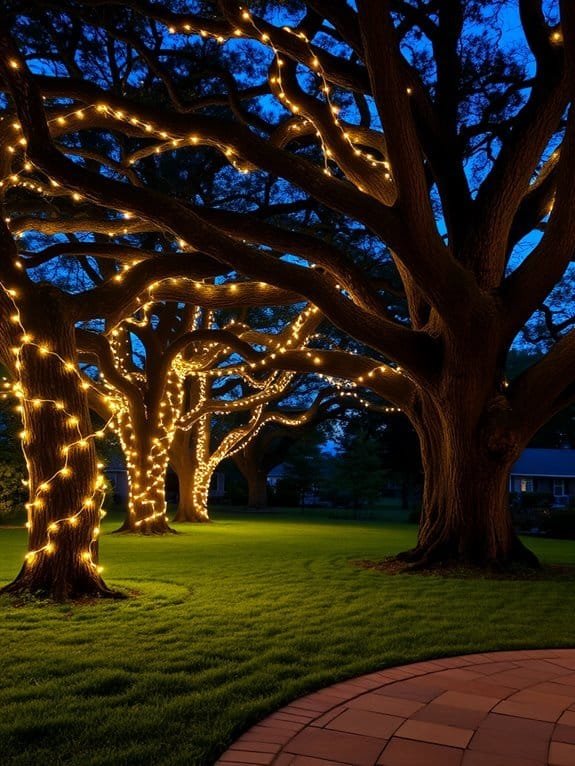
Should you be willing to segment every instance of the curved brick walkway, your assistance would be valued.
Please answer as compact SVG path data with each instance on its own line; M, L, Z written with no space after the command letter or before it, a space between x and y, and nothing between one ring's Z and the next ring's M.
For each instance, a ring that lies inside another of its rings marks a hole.
M340 683L297 700L265 719L239 738L217 763L223 766L272 765L277 766L335 766L339 764L395 766L575 766L575 650L542 650L493 653L437 660L389 669Z

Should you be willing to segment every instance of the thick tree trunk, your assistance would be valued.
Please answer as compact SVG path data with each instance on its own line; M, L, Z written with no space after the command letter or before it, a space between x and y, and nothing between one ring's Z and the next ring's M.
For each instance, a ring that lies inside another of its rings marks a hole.
M114 596L101 577L98 561L98 541L103 493L98 468L86 393L72 364L75 359L74 328L65 317L57 296L47 293L36 306L21 306L21 321L29 337L17 357L20 379L19 385L24 427L22 439L29 472L28 535L28 552L18 577L2 591L17 594L31 593L60 600L99 596Z
M115 414L115 429L120 439L126 463L128 480L128 506L123 524L117 531L149 535L161 535L173 532L168 523L165 493L165 483L169 460L168 452L173 434L174 422L180 411L182 393L177 374L172 371L166 372L153 366L151 357L148 361L146 384L131 385L135 390L124 394L127 406Z
M459 562L472 565L504 567L516 562L534 566L537 560L520 542L513 528L508 501L508 465L498 465L494 463L469 460L464 458L443 465L440 472L430 471L426 477L426 485L432 485L427 491L418 538L417 547L408 558L412 561L423 565L441 562Z
M188 431L178 431L172 440L170 454L170 462L178 478L179 486L179 500L174 522L205 523L210 522L208 507L208 498L211 479L214 469L210 464L209 441L209 419L202 418Z
M169 527L166 505L165 492L165 478L168 465L167 455L153 450L152 440L147 433L140 435L140 439L135 439L138 445L136 454L126 455L128 479L128 508L122 525L117 532L151 535L161 535L175 531Z
M188 465L179 471L175 469L178 477L179 487L179 499L176 514L174 518L174 522L206 523L210 522L207 502L211 477L204 468L203 472L193 465L191 461Z
M248 487L248 508L268 508L268 477L267 472L262 468L258 459L258 455L253 455L248 445L246 449L242 450L242 453L234 456L235 462L245 480Z
M261 464L261 455L257 445L251 442L232 458L246 481L248 492L248 508L260 509L268 507L268 494L267 481L268 471L263 468Z
M520 541L513 527L508 498L508 471L522 449L503 426L505 418L498 410L505 404L503 397L494 396L484 416L474 421L472 403L468 402L468 411L455 408L452 403L441 408L429 407L417 426L420 437L425 480L422 511L417 546L398 557L416 567L459 564L494 568L506 568L514 564L538 566L537 558Z

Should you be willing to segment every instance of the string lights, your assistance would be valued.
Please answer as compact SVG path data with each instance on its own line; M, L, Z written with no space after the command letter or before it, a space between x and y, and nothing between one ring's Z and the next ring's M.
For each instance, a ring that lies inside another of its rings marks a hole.
M372 153L363 151L354 141L350 132L352 127L344 125L339 117L340 109L332 99L332 90L325 72L317 55L312 48L311 41L303 31L297 31L288 26L283 26L284 31L304 42L308 52L308 66L310 70L320 81L320 91L323 95L334 125L338 128L342 139L346 142L355 156L367 162L374 168L381 167L384 171L384 178L388 181L392 180L389 162L385 160L380 160ZM285 63L279 50L273 42L269 34L260 30L248 9L240 9L242 19L250 24L258 35L261 42L271 48L275 57L276 74L270 75L270 83L279 100L294 116L299 116L303 109L302 105L290 98L284 86L282 71ZM337 160L337 157L329 146L321 130L321 125L314 121L314 115L308 112L303 124L312 123L321 145L324 162L324 172L330 176L329 161ZM298 125L294 124L291 129L299 130Z
M29 352L33 352L41 363L48 359L57 362L63 374L76 384L82 395L86 394L86 383L73 360L66 359L43 343L38 343L24 327L17 302L18 292L0 282L0 287L12 303L14 310L11 319L15 327L19 343L12 348L14 359L13 367L16 372L15 382L4 382L5 391L11 393L18 402L17 409L23 419L23 428L20 438L29 476L33 477L33 482L28 482L30 493L29 501L26 505L27 513L26 527L31 535L34 531L34 538L43 540L42 544L29 549L25 557L25 566L34 567L41 559L42 554L50 556L57 554L59 546L58 537L62 527L73 528L79 526L86 514L92 518L95 512L101 519L106 513L101 507L104 497L104 477L98 470L93 486L78 508L61 517L53 517L52 513L40 513L46 510L57 484L74 478L73 462L78 453L88 450L92 441L103 436L109 422L96 432L84 434L80 428L81 416L71 411L69 406L64 399L43 398L28 395L23 379L28 361ZM72 432L72 437L60 447L61 466L49 476L37 476L31 468L32 464L29 451L35 437L30 421L35 411L51 407L54 417L60 418L67 430ZM100 527L98 522L92 526L86 547L79 552L80 563L99 574L103 569L97 562L93 550L100 534ZM37 530L38 518L46 519L44 529Z
M227 35L202 29L198 30L201 37L213 39L221 44L231 39L242 37L246 33L241 25L247 25L253 29L256 38L273 52L275 64L275 74L270 75L269 82L278 100L301 122L291 125L291 129L297 132L307 125L312 125L319 140L324 162L324 174L331 175L329 163L337 160L337 150L335 146L330 148L329 143L314 115L308 112L302 117L304 110L303 105L296 102L286 91L282 70L285 64L282 54L269 33L259 28L249 9L240 7L240 24ZM356 158L361 159L371 167L383 170L383 178L389 182L393 181L389 162L385 159L379 159L373 152L365 151L352 135L357 130L353 126L344 124L339 116L340 109L333 100L329 80L318 55L314 50L310 39L303 31L284 26L283 31L293 36L305 45L307 52L307 65L311 73L319 79L320 83L319 89L324 97L328 112L341 137L351 150ZM155 134L165 139L164 143L152 148L142 149L130 158L131 163L153 153L158 154L186 143L210 143L209 138L203 139L197 135L193 135L186 139L169 135L167 131L161 130ZM227 158L239 172L245 173L250 171L250 165L240 165L232 148L216 144ZM169 26L170 34L178 33L189 35L198 31L186 22L178 26ZM138 118L127 116L123 110L115 110L109 109L109 113L118 119L127 119L134 125L140 125ZM144 122L144 129L150 133L154 133L154 126ZM103 111L109 108L104 104L99 106ZM412 92L412 88L407 88L408 95Z
M130 328L150 327L154 304L152 298L144 304L138 317L127 317L108 331L108 344L113 365L113 376L101 372L100 381L89 384L98 388L101 401L112 414L110 419L111 427L117 432L126 460L129 487L128 520L126 528L148 532L165 530L167 520L164 485L171 447L177 430L197 433L196 456L202 455L195 473L195 501L200 509L205 508L210 479L215 468L241 438L246 437L259 421L257 417L250 419L251 425L230 432L213 455L209 456L210 419L213 415L248 410L261 414L265 405L285 391L295 373L271 370L263 379L254 376L246 365L232 375L253 386L257 392L235 399L216 399L212 398L211 377L232 377L222 362L234 353L233 344L203 340L191 354L187 348L173 357L162 381L149 381L147 374L133 367L133 351L129 339ZM269 358L271 366L277 350L287 345L305 345L321 318L314 307L307 307L282 334L257 337L272 349ZM237 332L239 341L253 332L238 323L231 322L226 329ZM187 386L197 386L187 412L183 406ZM199 329L200 312L197 306L191 325L192 329ZM211 312L206 312L206 327L212 325ZM128 388L119 384L117 377L129 383ZM151 387L156 391L156 399L152 402ZM160 283L151 286L151 293Z
M238 172L247 173L254 169L248 162L240 161L234 149L196 132L186 136L176 135L156 124L124 109L115 108L105 102L101 101L81 108L74 108L49 120L49 124L56 125L60 130L66 126L79 129L89 125L89 111L93 110L115 121L124 123L132 129L139 129L144 137L155 138L160 142L155 145L142 147L127 158L127 164L132 165L149 156L179 149L186 146L203 145L214 145ZM379 159L373 152L365 151L352 135L355 128L345 125L339 117L339 107L333 102L329 80L313 47L310 40L304 32L284 25L283 30L305 44L308 54L307 64L310 70L320 80L320 91L324 96L327 109L341 137L356 156L373 167L382 169L385 180L392 182L389 162L385 159ZM284 64L281 53L268 33L260 29L248 9L240 9L242 22L253 28L257 38L272 50L277 74L270 76L270 84L279 101L296 117L301 117L303 107L290 98L285 88L281 70ZM313 125L321 146L324 162L324 172L330 175L329 163L337 160L337 151L328 145L328 140L312 114L307 114L300 126L296 123L290 127L296 131L309 124ZM20 172L33 169L27 161L23 169L0 180L0 186L10 183L23 186L44 195L53 194L59 185L51 180L51 187L34 181L20 179ZM232 37L241 37L245 32L238 26L228 37L200 29L201 37L211 37L221 44ZM6 150L12 154L26 147L26 140L22 137L7 146ZM170 33L180 32L188 35L194 31L189 24L183 24L180 28L170 27ZM76 201L81 201L81 195L71 191L70 196ZM18 132L22 128L16 121L13 126ZM65 190L60 189L58 193L65 194Z
M80 416L69 412L64 402L27 398L19 380L12 391L21 400L21 408L50 406L59 411L76 437L62 448L63 465L54 475L40 482L30 503L29 511L40 507L54 482L70 478L73 474L69 459L75 450L86 449L92 440L111 427L117 432L125 454L130 482L129 512L136 528L151 529L156 521L167 522L164 483L170 449L176 430L198 425L197 450L204 455L198 477L198 503L205 508L210 477L222 454L228 455L248 438L254 436L271 415L265 409L267 404L284 391L295 373L274 371L275 359L291 350L303 350L310 337L306 334L306 321L315 319L317 308L308 306L285 337L267 337L267 352L242 364L222 365L221 358L234 350L224 345L204 346L202 353L211 355L210 365L200 369L181 353L176 356L167 374L164 386L145 438L137 427L133 401L103 376L98 384L79 372L74 362L63 359L49 349L35 343L22 328L21 344L15 351L17 371L21 368L23 349L34 348L37 354L56 356L66 372L76 375L82 392L92 391L98 394L112 413L102 430L86 436L80 431ZM70 110L49 120L51 126L76 130L89 126L91 111L140 131L142 137L153 139L157 142L140 148L126 160L130 166L148 156L191 146L207 144L215 146L239 172L250 172L249 164L239 160L234 149L197 132L186 136L177 135L124 109L116 109L103 101ZM392 182L389 163L364 150L338 115L339 110L332 97L330 83L310 40L303 32L284 26L284 32L294 36L306 46L309 68L319 79L321 92L334 125L355 156L377 169L383 169L383 178ZM69 195L74 202L82 202L82 195L75 191L69 192L52 179L46 184L25 176L35 168L26 158L26 142L19 123L13 123L17 137L6 147L13 161L22 154L23 167L0 180L0 186L7 190L16 186L44 195ZM282 77L283 57L267 32L261 31L248 10L243 8L241 17L273 51L276 73L269 77L275 94L294 116L301 118L302 107L291 98ZM248 424L228 434L214 454L205 459L209 445L209 427L211 415L248 409L252 412ZM110 347L116 368L125 379L143 392L147 382L145 374L129 369L124 327L114 327L109 335ZM54 553L61 524L75 525L85 509L92 508L104 483L100 473L92 493L76 513L50 523L46 533L44 546L27 554L31 563L40 552ZM260 390L241 399L215 402L208 399L212 379L234 376ZM166 280L159 280L147 287L148 294L139 308L139 314L122 319L126 326L145 327L148 323L156 289ZM194 376L199 380L206 414L200 407L183 413L186 380ZM329 161L338 161L318 123L308 113L301 124L313 126L320 141L326 173L330 174ZM321 350L308 350L306 354L320 376L324 365ZM369 384L365 379L394 369L380 365L357 379L353 385ZM82 553L82 560L92 563L91 547L99 535L99 526L94 528L90 547ZM125 265L111 279L119 284L138 261ZM351 390L340 390L338 395L353 397L364 407L369 402ZM228 38L201 29L201 37L213 37L221 44ZM233 31L233 37L241 37L245 32L239 27ZM232 283L225 287L231 294L237 290L237 284ZM132 218L131 211L122 211L123 220ZM26 426L21 437L25 446L28 437ZM187 242L177 240L181 250L187 249ZM195 289L203 289L202 282L193 281ZM185 24L182 31L190 33L192 28ZM272 373L262 379L261 373L268 370ZM172 282L179 284L186 282L183 278ZM127 224L121 232L129 233Z

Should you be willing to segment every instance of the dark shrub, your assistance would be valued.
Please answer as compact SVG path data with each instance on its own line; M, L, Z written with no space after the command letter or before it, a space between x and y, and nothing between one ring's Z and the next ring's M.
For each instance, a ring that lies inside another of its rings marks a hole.
M543 522L545 532L548 536L563 539L575 539L575 509L569 509L565 510L558 510L552 511L545 515Z

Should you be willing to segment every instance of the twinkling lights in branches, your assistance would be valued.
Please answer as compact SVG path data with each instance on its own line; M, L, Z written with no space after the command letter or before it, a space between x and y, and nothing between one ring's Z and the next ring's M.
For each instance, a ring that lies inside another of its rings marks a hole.
M89 125L90 110L107 117L113 122L125 123L132 130L140 131L141 138L158 139L157 145L141 147L126 159L127 164L132 165L149 156L180 149L186 146L213 145L242 174L254 169L249 163L239 157L234 148L216 141L209 135L193 133L185 137L173 134L165 128L124 109L115 108L102 101L66 111L48 120L48 124L60 130L80 130ZM392 182L388 159L379 159L377 154L363 150L359 142L354 141L354 127L345 125L339 117L339 107L333 102L329 80L313 47L305 32L286 26L282 30L296 38L305 45L308 52L307 64L313 75L318 77L328 113L341 138L355 156L374 168L383 167L385 179ZM282 68L286 62L270 35L259 28L248 8L240 8L242 24L251 27L257 39L270 48L274 56L274 74L270 74L270 84L279 101L296 117L301 117L303 105L297 103L287 94L282 76ZM329 161L337 161L337 147L330 148L330 141L313 114L307 113L305 117L289 126L296 133L303 127L312 123L321 147L324 160L324 172L330 174ZM56 193L65 193L54 180L48 186L35 181L20 179L20 173L34 169L27 159L22 169L0 180L0 186L4 184L20 185L42 194ZM227 37L201 30L202 37L212 37L221 43L228 39L240 37L247 31L238 27ZM13 155L22 152L25 156L26 139L22 137L7 145L6 151ZM186 23L179 28L172 27L169 31L190 34L194 31ZM77 202L83 198L75 191L69 194ZM21 125L16 120L12 126L17 132L21 131ZM382 145L376 152L381 155L384 149ZM366 139L365 135L359 136L364 144Z
M240 324L232 322L225 327L231 342L221 342L216 328L211 332L212 314L196 307L190 326L181 327L182 335L173 337L163 353L169 366L153 364L153 358L148 359L146 371L134 368L129 334L137 328L150 330L151 316L155 313L154 304L150 299L136 317L129 317L107 331L106 349L110 352L109 360L100 359L101 377L90 385L99 389L100 401L112 414L110 420L119 437L126 460L129 480L129 521L126 527L134 531L150 532L167 531L164 483L171 446L177 431L186 431L194 435L195 481L194 501L200 509L205 509L210 477L219 463L260 424L266 404L283 394L294 376L294 372L274 370L274 361L284 344L296 348L305 348L322 318L314 307L308 307L297 316L294 322L279 334L259 334ZM246 338L268 347L266 374L256 376L246 364L231 375L223 362L234 353L234 340L242 341ZM248 424L232 430L210 456L209 440L211 417L235 412L251 411ZM233 378L235 387L241 382L257 390L237 398L213 398L212 378ZM187 407L183 406L190 387L194 390ZM182 348L175 355L171 351L179 342ZM203 315L204 332L200 332L200 319ZM190 334L188 344L181 344ZM201 334L196 342L194 332ZM161 380L150 379L159 376Z
M297 117L306 111L303 126L311 122L314 126L316 135L320 142L324 161L324 173L330 174L329 162L337 159L329 145L329 141L322 131L322 124L315 119L313 112L305 110L304 106L296 101L289 94L284 84L283 69L286 63L281 53L272 40L269 34L259 29L248 9L241 9L241 18L252 26L261 42L272 50L274 55L274 65L269 78L272 90L282 104ZM384 170L384 177L387 181L391 181L390 166L388 160L380 160L373 154L362 150L358 144L354 143L350 127L343 124L339 116L340 109L332 99L332 89L318 56L311 46L311 41L303 30L296 30L288 26L283 26L283 30L304 43L308 52L308 66L310 70L320 81L320 91L324 96L327 108L334 125L339 129L340 138L347 143L354 155L368 162L371 167L377 168L381 166ZM301 126L296 122L290 126L291 130L298 132Z

